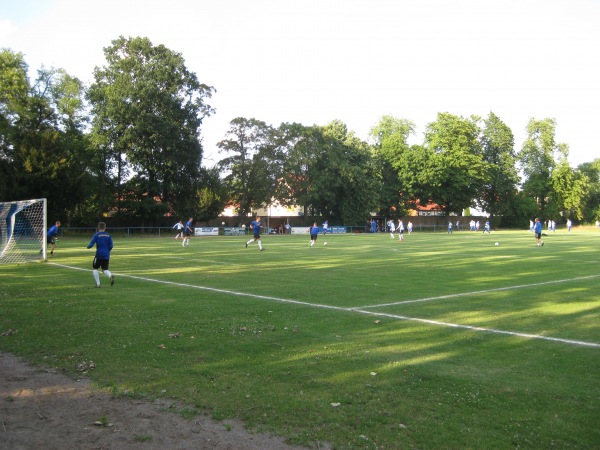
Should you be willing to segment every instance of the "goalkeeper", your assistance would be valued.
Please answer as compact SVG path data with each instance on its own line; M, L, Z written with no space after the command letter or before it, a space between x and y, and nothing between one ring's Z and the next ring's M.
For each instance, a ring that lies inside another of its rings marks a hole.
M53 226L48 230L47 235L47 245L51 245L51 249L50 253L52 256L56 245L58 231L61 225L61 221L56 221L54 226Z
M100 268L102 269L103 273L107 275L110 281L111 286L114 285L114 275L109 270L109 265L110 253L113 247L113 243L112 238L109 233L106 232L106 224L103 222L99 222L97 227L98 231L95 233L87 247L89 249L96 245L96 253L93 262L93 275L95 282L95 287L100 289L100 278L98 270Z

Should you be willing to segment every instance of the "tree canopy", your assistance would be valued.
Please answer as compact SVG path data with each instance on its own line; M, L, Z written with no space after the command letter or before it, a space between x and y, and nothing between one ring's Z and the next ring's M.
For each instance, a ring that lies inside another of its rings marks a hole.
M217 216L226 205L234 205L241 221L272 202L302 207L305 215L325 217L333 223L361 226L373 214L399 218L418 204L438 204L445 214L458 214L475 206L507 224L518 225L534 216L591 221L600 219L600 165L597 160L572 168L567 164L569 145L555 141L557 122L550 118L528 120L526 139L517 153L512 130L492 111L484 120L476 116L464 117L445 112L428 124L421 141L417 140L413 121L386 115L370 131L371 142L362 141L338 119L321 126L296 123L269 124L257 118L238 117L231 120L229 130L217 145L223 157L215 167L203 168L202 123L216 111L208 104L216 89L203 83L186 66L183 55L142 37L119 37L103 50L107 63L94 69L94 80L89 87L62 69L41 67L31 82L23 54L7 49L0 50L0 201L47 196L52 217L72 224L89 223L106 216L128 223L155 225L171 216L208 220Z
M102 152L101 175L104 179L113 181L121 212L150 221L158 215L171 212L187 216L196 213L195 202L198 196L202 150L200 131L202 120L214 112L206 102L215 89L200 83L195 74L187 69L182 55L161 45L155 46L146 38L120 38L104 49L107 65L94 70L95 81L87 92L92 108L92 137Z

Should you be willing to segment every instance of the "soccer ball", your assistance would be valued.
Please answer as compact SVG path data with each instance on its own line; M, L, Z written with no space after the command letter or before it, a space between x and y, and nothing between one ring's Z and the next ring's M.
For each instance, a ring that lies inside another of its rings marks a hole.
M225 222L222 222L223 227L225 224Z
M324 242L324 246L328 245L328 243L326 242Z
M499 242L497 242L496 241L495 246L499 246Z

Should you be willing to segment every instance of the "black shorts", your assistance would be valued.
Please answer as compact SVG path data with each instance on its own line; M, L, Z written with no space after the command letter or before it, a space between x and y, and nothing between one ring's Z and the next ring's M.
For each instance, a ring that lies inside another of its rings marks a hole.
M541 237L542 233L535 232L536 239L541 239Z
M254 239L257 240L261 238L259 233L254 233Z
M103 271L108 270L109 266L109 261L108 259L104 259L94 258L92 267L97 270L97 269L101 268Z
M311 234L311 240L316 241L318 236L317 234Z
M56 239L53 235L53 237L47 237L47 244L49 244L54 245L56 241Z
M190 230L186 228L184 231L184 236L185 236L189 237L191 234Z

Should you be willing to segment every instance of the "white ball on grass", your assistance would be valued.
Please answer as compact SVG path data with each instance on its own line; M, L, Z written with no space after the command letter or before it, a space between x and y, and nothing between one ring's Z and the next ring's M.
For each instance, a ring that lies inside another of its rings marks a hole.
M496 241L495 246L499 246L499 242L497 242Z
M324 242L324 246L328 245L328 243L326 242Z

